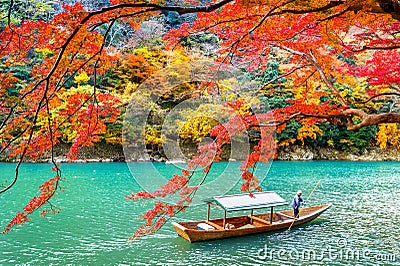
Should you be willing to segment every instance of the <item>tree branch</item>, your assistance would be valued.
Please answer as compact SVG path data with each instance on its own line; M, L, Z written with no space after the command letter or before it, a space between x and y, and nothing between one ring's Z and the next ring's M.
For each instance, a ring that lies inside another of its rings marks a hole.
M371 97L367 100L363 102L361 102L361 104L365 104L376 98L383 96L400 96L400 93L390 92L386 93L382 93L377 95L375 95Z
M264 89L269 85L280 79L290 75L298 70L303 69L303 68L311 66L311 64L306 64L294 68L287 72L282 74L267 82L262 85L260 89L259 89L256 91L260 91Z
M328 79L323 69L319 64L313 54L311 50L309 54L294 50L290 48L280 45L278 47L291 53L302 57L309 61L312 65L316 68L325 84L334 92L339 101L344 107L349 106L334 86L332 82Z
M120 9L129 8L144 8L148 7L150 8L154 8L160 11L172 11L176 12L181 15L184 14L203 12L207 12L206 13L214 11L223 6L231 2L233 2L236 0L223 0L220 2L207 6L190 7L172 6L163 6L158 4L146 3L133 3L119 4L112 6L103 8L99 10L90 13L90 16L95 16L107 12Z
M358 109L351 108L344 111L343 112L344 115L352 117L356 116L361 118L362 119L361 123L356 124L349 122L346 125L348 130L357 130L363 127L381 124L382 123L400 123L400 113L392 113L372 114L368 114L362 110Z
M361 52L369 50L391 50L400 49L400 44L395 44L397 45L383 46L371 46L367 45L360 47L362 48L356 49L351 49L352 52Z
M343 0L339 0L337 1L332 1L328 4L324 6L318 8L310 9L297 10L295 9L284 9L280 11L273 14L274 15L281 15L286 13L297 14L302 15L300 14L315 13L325 11L326 11L334 7L336 7L345 3L345 1Z
M400 20L400 12L399 1L397 0L377 0L377 2L379 6L372 7L372 12L377 13L386 13L391 15L393 19Z

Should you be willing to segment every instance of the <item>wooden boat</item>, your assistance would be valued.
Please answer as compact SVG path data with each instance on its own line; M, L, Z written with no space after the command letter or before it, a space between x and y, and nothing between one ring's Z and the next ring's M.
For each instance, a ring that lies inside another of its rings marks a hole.
M260 193L254 193L255 198L259 198L258 203L254 204L246 204L250 201L253 201L249 195L236 195L220 197L214 197L213 200L208 201L208 211L207 220L202 221L184 222L171 222L176 231L178 235L191 242L203 241L227 238L280 230L301 225L315 219L330 207L331 204L302 208L298 218L294 219L293 214L293 210L289 210L273 212L273 207L288 204L274 192L262 192ZM224 214L224 218L209 220L210 206L214 200L225 210ZM226 211L251 209L250 215L231 217L226 219ZM271 208L271 212L263 214L257 214L253 215L253 210L259 208L263 208L267 206ZM276 199L279 197L278 201L268 201L271 195ZM237 203L230 204L231 199ZM236 205L239 201L240 206ZM239 197L238 201L235 197ZM222 198L225 200L218 200Z

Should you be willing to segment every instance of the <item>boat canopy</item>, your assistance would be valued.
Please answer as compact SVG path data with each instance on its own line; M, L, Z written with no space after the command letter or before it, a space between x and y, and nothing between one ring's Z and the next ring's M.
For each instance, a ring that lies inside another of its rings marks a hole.
M232 212L230 211L248 210L280 206L288 204L287 202L276 193L272 191L266 191L262 192L253 193L251 197L250 194L241 194L222 196L215 196L207 202L214 202L221 206L225 211Z

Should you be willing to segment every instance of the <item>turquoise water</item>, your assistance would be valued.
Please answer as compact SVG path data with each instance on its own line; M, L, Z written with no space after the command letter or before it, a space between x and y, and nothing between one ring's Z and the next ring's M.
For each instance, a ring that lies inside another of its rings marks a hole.
M133 242L126 240L140 224L136 218L151 205L145 202L137 203L125 201L124 194L140 189L125 163L73 164L63 164L63 174L67 179L63 184L64 192L58 195L52 203L63 209L58 215L40 218L34 213L31 221L22 226L14 228L6 235L0 235L0 265L68 265L258 265L400 265L400 217L399 212L400 162L274 162L262 184L263 190L274 190L289 202L297 189L302 189L306 198L320 179L320 184L310 198L310 204L334 203L333 207L313 222L291 230L209 242L191 244L177 236L169 224L162 228L158 233ZM18 210L36 194L37 188L41 183L51 177L50 165L45 164L23 165L20 179L12 190L0 196L0 226L4 227ZM144 163L138 163L130 166L136 176L152 168L166 176L177 170L172 165ZM204 206L197 205L172 220L204 219L206 210ZM228 163L217 163L215 180L221 174L235 178L239 174L233 170L225 171ZM1 180L12 178L14 164L0 164ZM215 218L222 212L214 208L211 212Z

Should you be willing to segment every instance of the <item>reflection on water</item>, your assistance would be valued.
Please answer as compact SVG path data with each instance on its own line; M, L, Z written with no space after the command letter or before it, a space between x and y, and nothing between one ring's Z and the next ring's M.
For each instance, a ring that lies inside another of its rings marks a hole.
M57 196L54 203L64 209L58 215L41 219L34 215L33 220L25 225L12 230L8 235L0 236L0 264L49 264L58 265L73 264L184 265L356 265L400 265L400 219L398 209L398 199L400 183L400 164L385 162L369 163L337 162L274 162L262 185L265 190L274 190L289 202L298 189L302 189L305 199L320 179L320 184L310 198L310 204L334 203L332 207L320 217L310 223L291 230L201 243L190 243L177 236L169 224L155 234L134 242L126 240L140 224L136 218L152 205L144 202L134 203L125 201L123 195L139 189L125 164L121 163L97 164L77 164L63 165L63 175L69 179L64 184L65 192ZM23 174L12 191L1 195L0 224L5 227L9 220L35 193L42 182L51 177L50 165L24 165ZM171 220L199 220L205 218L207 208L198 204ZM13 174L13 164L0 164L0 170L5 176ZM157 164L159 170L168 174L168 165ZM139 172L150 165L143 163L135 166ZM212 209L213 218L223 213L219 209ZM224 163L219 164L220 169L225 169ZM310 256L302 258L302 252ZM361 251L369 254L361 256Z

